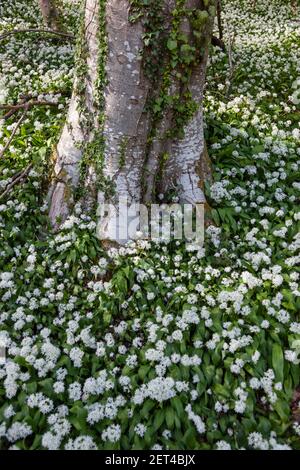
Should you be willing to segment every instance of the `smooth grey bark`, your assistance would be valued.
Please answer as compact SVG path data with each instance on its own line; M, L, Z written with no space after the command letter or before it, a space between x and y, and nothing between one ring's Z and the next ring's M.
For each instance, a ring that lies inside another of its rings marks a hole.
M144 73L142 57L144 27L142 21L130 22L130 2L126 0L106 0L106 31L108 48L106 66L107 83L104 93L104 148L103 177L113 185L115 192L107 201L104 191L98 191L98 204L108 202L117 207L120 198L127 199L129 205L152 201L159 165L159 158L165 150L169 155L160 183L161 191L166 191L172 187L176 187L181 202L200 203L206 201L200 185L199 162L204 151L202 103L208 47L212 27L208 28L205 52L199 64L192 73L189 88L195 101L199 105L199 109L185 127L184 138L163 138L172 127L172 111L166 111L156 130L156 134L149 148L148 136L152 124L150 114L145 107L152 85ZM79 164L83 156L83 143L93 139L98 120L98 109L95 103L95 91L97 79L98 43L97 39L99 4L99 0L85 0L85 39L87 47L86 70L84 100L89 113L93 116L94 124L91 129L87 128L80 112L80 100L75 82L67 119L58 144L55 159L54 176L49 195L50 199L50 218L54 227L58 228L71 212L73 204L73 190L79 185ZM119 219L113 214L102 217L99 236L103 239L125 241L122 237L116 236L115 223L122 224L122 213ZM164 16L169 23L171 10L176 6L175 0L164 0ZM187 0L186 8L199 8L204 6L200 0ZM95 176L91 167L85 185L94 185ZM183 19L181 27L186 34L191 35L189 22ZM180 85L174 80L169 91L173 93L179 92Z

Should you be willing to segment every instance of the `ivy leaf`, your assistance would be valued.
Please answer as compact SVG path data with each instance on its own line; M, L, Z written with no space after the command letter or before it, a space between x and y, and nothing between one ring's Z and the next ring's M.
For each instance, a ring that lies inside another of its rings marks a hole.
M171 51L175 50L176 48L177 50L177 41L172 39L169 39L167 43L167 48Z

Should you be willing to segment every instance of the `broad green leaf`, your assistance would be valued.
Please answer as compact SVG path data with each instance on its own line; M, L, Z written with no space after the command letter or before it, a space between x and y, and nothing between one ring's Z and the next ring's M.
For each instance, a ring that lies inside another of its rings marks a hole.
M280 345L281 344L274 343L272 349L272 365L275 372L276 378L276 380L282 383L283 382L284 374L284 358L282 349Z

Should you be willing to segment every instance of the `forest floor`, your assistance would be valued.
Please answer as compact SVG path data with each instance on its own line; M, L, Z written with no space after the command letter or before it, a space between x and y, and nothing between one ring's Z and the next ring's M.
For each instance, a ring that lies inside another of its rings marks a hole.
M30 94L34 100L54 102L53 106L38 105L18 111L0 123L0 340L7 359L0 364L0 448L41 449L300 449L300 425L299 220L299 155L300 43L299 26L289 7L279 0L258 0L255 12L248 1L224 0L225 53L216 48L212 49L205 99L206 133L209 153L214 167L214 182L206 191L214 224L207 228L204 248L198 253L188 252L182 243L158 244L146 242L105 252L95 237L95 220L76 206L75 213L57 235L48 234L45 189L51 151L58 137L71 91L74 63L74 43L35 33L15 34L0 40L0 103L20 102L20 95ZM35 1L12 0L1 6L0 35L12 28L40 28L42 23ZM75 32L79 9L65 0L64 23L67 30ZM14 180L16 172L26 172L20 182ZM8 148L7 143L19 119L19 125Z

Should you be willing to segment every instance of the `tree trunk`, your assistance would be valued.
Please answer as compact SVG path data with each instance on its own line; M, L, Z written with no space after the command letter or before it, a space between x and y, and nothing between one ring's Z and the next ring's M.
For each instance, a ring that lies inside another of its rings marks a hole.
M298 15L298 11L299 5L297 1L298 0L291 0L291 7L293 15L297 16Z
M50 29L56 30L57 31L61 29L60 18L59 12L55 4L55 0L38 0L40 8L43 18L45 25Z
M219 39L222 40L223 38L223 34L222 17L222 9L221 0L217 0L217 19L219 35Z
M201 189L200 159L204 149L202 104L207 58L216 6L215 0L149 0L147 5L137 0L86 0L81 35L78 42L76 76L68 114L55 154L54 174L50 192L50 218L54 227L58 227L71 213L74 202L75 189L86 188L84 200L88 207L96 199L101 206L105 201L117 206L120 198L128 201L128 205L154 201L158 192L166 194L169 190L176 191L181 202L204 203L204 195ZM101 238L126 241L126 237L115 235L116 218L111 215L102 216L100 231Z

